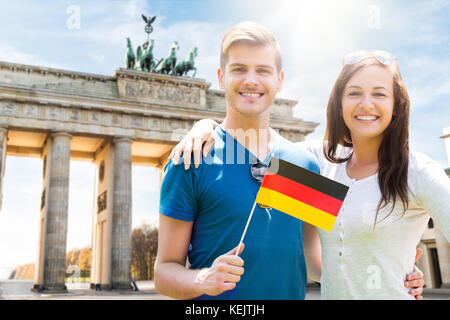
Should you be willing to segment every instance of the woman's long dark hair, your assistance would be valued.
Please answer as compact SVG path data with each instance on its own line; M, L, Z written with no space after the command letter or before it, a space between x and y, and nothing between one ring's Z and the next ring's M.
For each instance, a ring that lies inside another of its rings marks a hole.
M381 194L381 198L378 204L374 224L374 229L376 224L379 210L388 205L392 200L391 214L398 199L403 203L404 215L408 207L408 180L409 138L409 116L410 100L399 70L395 60L390 66L385 66L372 57L351 65L344 65L342 70L337 79L330 96L327 109L327 127L324 140L323 151L327 160L334 163L343 163L350 159L353 153L345 158L338 158L336 154L338 144L348 147L353 147L350 132L343 119L342 106L342 97L346 84L356 72L369 65L380 65L392 71L394 83L394 106L392 120L384 132L381 144L378 151L378 182Z

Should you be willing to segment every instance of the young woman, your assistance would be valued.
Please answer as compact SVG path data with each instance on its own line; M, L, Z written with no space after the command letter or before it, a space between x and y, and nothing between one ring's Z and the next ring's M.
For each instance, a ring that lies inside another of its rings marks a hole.
M308 149L317 159L322 175L349 186L349 190L332 231L328 232L318 229L322 251L321 260L307 265L320 270L307 270L320 275L322 299L415 299L404 284L405 277L414 270L416 247L431 216L446 238L450 240L450 180L440 166L424 155L409 150L409 98L394 56L384 51L358 51L345 56L343 67L332 90L327 109L327 126L324 143L320 145L301 143L301 147ZM191 153L194 148L194 163L199 164L201 144L207 140L209 149L213 140L213 127L218 124L210 120L201 120L173 151L170 157L175 162L179 161L180 155L184 150L185 165L189 167Z

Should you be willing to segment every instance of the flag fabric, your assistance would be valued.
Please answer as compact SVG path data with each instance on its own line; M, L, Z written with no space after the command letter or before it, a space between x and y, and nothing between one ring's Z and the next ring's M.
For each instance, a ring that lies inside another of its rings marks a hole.
M271 162L268 167L255 201L261 205L268 206L323 229L327 231L331 231L344 200L348 190L347 186L281 159L272 156Z

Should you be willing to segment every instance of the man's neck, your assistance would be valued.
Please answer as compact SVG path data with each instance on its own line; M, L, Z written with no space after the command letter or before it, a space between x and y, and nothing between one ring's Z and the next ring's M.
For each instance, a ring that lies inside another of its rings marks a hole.
M268 156L272 149L272 134L269 125L269 119L268 115L263 117L249 117L241 115L235 116L228 113L221 125L221 127L237 140L242 145L250 151L255 156L262 161Z

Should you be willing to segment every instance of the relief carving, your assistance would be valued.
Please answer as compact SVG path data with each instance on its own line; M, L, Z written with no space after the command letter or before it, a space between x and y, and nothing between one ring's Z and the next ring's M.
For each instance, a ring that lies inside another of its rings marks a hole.
M43 178L45 179L46 172L47 160L47 155L45 155L43 161Z
M97 212L98 214L105 210L107 206L107 191L105 190L104 192L97 197L97 204L98 210Z
M9 103L10 104L3 105L2 109L2 113L0 114L7 115L11 115L15 114L17 110L16 105Z
M78 110L69 110L68 115L68 120L73 121L80 121L81 119L81 112Z
M160 129L161 126L160 121L159 119L151 119L150 117L149 122L149 129Z
M45 205L45 200L46 190L45 188L42 192L41 197L41 204L40 208L41 210L43 209Z
M137 83L133 82L125 82L125 86L124 87L125 91L125 95L127 96L131 96L136 97L138 96L138 92Z
M101 112L96 112L94 111L89 113L89 120L95 122L101 122L102 118L101 116Z
M184 98L187 103L196 104L200 104L200 89L198 88L183 88L183 94Z
M169 120L167 126L169 130L175 130L173 129L183 128L183 124L179 121L173 120Z
M102 183L104 179L105 169L105 162L106 161L102 160L99 167L99 182Z
M142 128L143 124L143 120L141 116L133 116L131 119L131 126L139 128Z
M48 119L55 120L59 120L60 118L60 113L61 111L56 107L48 107L46 110L46 116Z
M201 93L199 88L195 87L178 86L168 85L157 85L152 82L152 83L140 81L141 82L131 81L125 81L124 88L124 94L131 97L167 101L175 101L190 104L200 104L201 100L200 97Z
M29 105L25 105L24 108L24 116L29 117L37 118L38 114L38 108L35 106Z
M114 125L121 125L122 123L122 119L121 115L115 113L111 115L111 123Z

